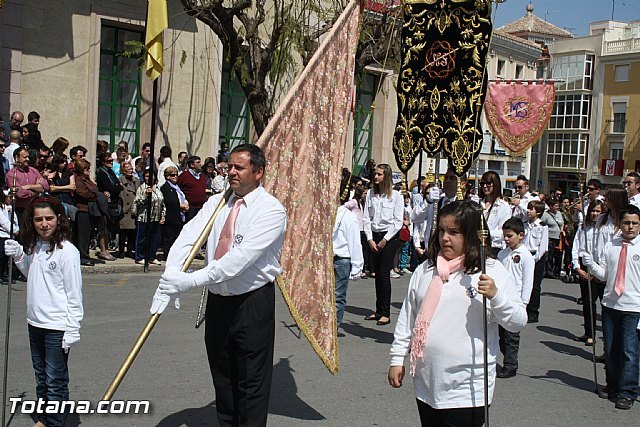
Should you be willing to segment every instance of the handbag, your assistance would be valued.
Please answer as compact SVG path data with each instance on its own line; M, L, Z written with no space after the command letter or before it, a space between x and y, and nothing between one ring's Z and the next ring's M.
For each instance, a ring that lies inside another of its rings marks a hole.
M108 203L108 220L112 223L116 223L120 221L124 216L123 201L119 198L115 200Z
M404 242L409 242L411 238L410 232L407 226L405 225L403 225L399 233L399 239Z

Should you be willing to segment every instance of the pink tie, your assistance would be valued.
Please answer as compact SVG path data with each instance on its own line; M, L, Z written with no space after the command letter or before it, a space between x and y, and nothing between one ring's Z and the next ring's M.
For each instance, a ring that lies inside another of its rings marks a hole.
M625 285L625 281L627 258L627 253L629 242L623 242L619 257L614 290L619 297L624 291Z
M214 255L214 259L217 260L226 254L231 249L234 237L235 226L235 222L240 210L240 208L244 201L242 198L236 198L233 206L227 218L219 237L217 246Z

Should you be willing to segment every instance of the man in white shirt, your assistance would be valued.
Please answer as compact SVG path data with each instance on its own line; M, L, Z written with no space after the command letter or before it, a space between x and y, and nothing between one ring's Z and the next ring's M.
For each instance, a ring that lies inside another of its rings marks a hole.
M21 137L21 133L16 130L12 130L9 135L9 145L5 149L4 155L8 162L9 168L12 168L15 162L13 155L15 149L16 149L21 145L19 145Z
M624 182L629 198L629 202L630 204L640 208L640 175L636 172L629 172L625 178Z
M157 175L157 182L158 188L162 187L162 186L166 181L164 174L165 169L171 166L175 167L175 163L171 159L172 151L170 147L165 145L160 148L160 154L159 158L161 161L158 166Z
M516 193L511 199L513 206L513 216L522 220L525 227L529 220L527 211L527 207L530 201L540 200L538 196L533 195L529 192L530 188L528 179L523 175L519 175L516 180L515 187Z
M234 192L216 219L207 241L207 265L191 274L180 271L194 242L201 233L223 195L213 195L204 205L192 221L188 222L172 246L167 259L166 267L153 300L151 313L162 313L172 298L194 287L207 286L209 292L206 313L205 342L215 389L217 415L221 425L266 425L272 373L275 321L275 298L274 281L281 271L279 262L286 224L286 215L283 205L260 186L266 164L264 153L257 145L242 144L232 150L228 164L229 184Z
M226 162L221 162L216 166L217 174L212 183L212 189L215 195L216 194L223 192L227 183L227 174L228 168Z
M334 269L336 310L337 328L339 329L341 325L346 304L347 289L350 280L358 280L362 271L364 261L358 221L354 214L342 205L337 210L332 237L334 257Z

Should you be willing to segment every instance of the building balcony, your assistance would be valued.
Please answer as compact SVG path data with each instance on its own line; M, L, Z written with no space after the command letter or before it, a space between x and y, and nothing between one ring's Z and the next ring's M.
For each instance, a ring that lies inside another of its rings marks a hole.
M623 176L624 170L624 160L614 159L602 159L600 175L607 176L619 176L619 177Z
M634 52L640 52L640 38L628 38L630 39L607 41L603 41L602 55L616 55Z

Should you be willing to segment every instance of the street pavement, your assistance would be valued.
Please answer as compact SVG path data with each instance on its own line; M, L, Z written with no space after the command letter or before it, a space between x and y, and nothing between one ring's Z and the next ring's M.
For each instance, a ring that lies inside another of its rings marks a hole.
M410 376L401 389L393 389L387 384L388 354L393 337L393 327L409 282L409 276L393 280L392 325L380 326L362 319L374 305L375 295L373 279L361 280L350 284L344 323L345 336L339 338L340 372L334 376L329 373L295 325L282 298L277 296L276 342L269 424L275 426L374 426L379 425L410 426L419 425ZM540 323L527 325L522 334L518 376L510 379L498 379L490 417L493 426L634 426L639 424L639 403L628 411L615 410L613 403L597 397L594 392L591 350L572 338L582 334L581 307L574 302L579 286L546 279L543 284ZM151 413L135 415L73 415L68 420L69 426L217 426L214 394L203 342L203 328L195 330L194 326L200 291L195 290L183 296L181 310L169 307L158 323L113 399L119 400L142 399L151 401ZM122 272L83 274L85 315L79 344L69 354L71 398L99 401L149 317L148 310L161 271L145 273L130 268L131 260L112 265L122 265ZM35 385L29 350L25 317L25 283L17 283L13 289L8 385L8 396L34 399ZM8 417L10 426L32 426L29 415L19 413ZM5 317L7 288L0 288L0 316ZM598 365L597 374L601 385L604 379L603 365ZM596 348L599 354L603 351L600 342ZM4 343L4 330L2 326L0 338Z

